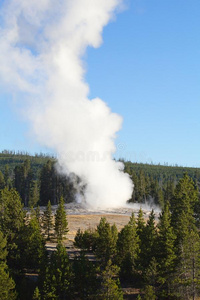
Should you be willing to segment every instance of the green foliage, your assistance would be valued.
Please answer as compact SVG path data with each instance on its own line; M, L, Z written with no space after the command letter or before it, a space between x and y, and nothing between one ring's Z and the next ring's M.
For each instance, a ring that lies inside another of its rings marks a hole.
M49 201L45 211L44 210L43 219L43 228L48 240L50 239L50 235L51 231L53 228L53 218L51 205L50 201Z
M28 206L31 207L35 207L39 202L39 184L37 180L34 180L32 183L32 184L29 194L29 199Z
M60 243L58 243L57 247L57 251L56 251L51 255L49 267L48 265L46 272L46 277L44 281L42 292L44 300L48 299L58 299L60 300L71 299L73 292L72 294L73 280L73 275L69 261L68 255L64 246Z
M79 299L91 299L95 295L99 285L99 281L97 277L97 269L93 263L88 260L84 252L82 251L78 257L74 259L74 277L75 275L74 282L74 286L76 287L76 291L78 295Z
M95 251L96 249L96 244L98 236L98 235L97 231L90 229L84 231L84 232L79 229L78 228L74 241L74 246L83 250L91 251Z
M18 193L13 189L9 190L6 188L0 191L0 227L3 233L7 240L8 245L7 247L8 251L8 255L7 259L9 267L14 268L20 268L20 246L22 238L22 233L24 229L24 219L25 215L23 209L23 205L21 204L21 200Z
M40 225L36 216L33 216L30 221L28 225L25 228L23 236L23 246L24 246L22 250L23 254L22 258L23 264L26 268L30 268L36 270L36 271L41 268L42 263L45 258L46 254L45 241L43 236L41 232Z
M15 167L14 172L15 177L15 182L14 182L16 190L18 191L25 206L28 206L29 201L30 197L30 192L33 186L33 173L31 167L30 160L26 159L24 163L22 165L18 166Z
M68 231L68 223L66 214L64 206L64 201L63 197L61 197L59 202L57 210L55 216L55 234L57 238L58 241L61 241L63 239L64 235L66 235Z
M146 267L147 267L152 258L155 256L156 246L157 231L155 225L155 214L153 210L152 210L147 221L147 223L145 229L145 243L143 243L141 251L141 255L143 255L143 266Z
M174 275L177 256L176 255L176 251L175 244L176 236L173 229L171 225L171 214L169 210L169 204L167 203L159 218L159 221L157 226L158 230L157 244L156 259L158 263L158 282L160 286L160 294L165 295L169 297L170 287L172 283L172 279Z
M5 263L0 263L0 299L5 300L14 300L16 299L15 284L12 278L10 278L9 273L7 269L7 267Z
M36 287L34 291L34 293L32 299L33 300L41 300L41 297L40 292L38 287Z
M3 232L6 236L9 242L12 241L19 231L24 224L24 218L23 205L21 204L21 200L18 193L13 189L9 190L6 187L5 189L0 191L0 225Z
M5 300L14 300L16 299L15 284L13 280L10 276L8 270L8 268L6 263L7 249L6 251L7 242L5 238L4 239L3 234L0 230L0 299Z
M199 234L195 231L192 230L185 235L184 239L181 243L179 261L176 268L176 272L174 280L174 287L176 291L176 295L184 299L196 299L196 297L199 293L200 285L200 241Z
M145 227L144 220L142 210L140 210L138 215L137 224L137 232L139 237L140 247L140 251L138 257L138 266L139 270L145 272L145 271L149 266L152 260L155 255L156 245L157 232L155 226L155 215L153 209L152 211L147 222Z
M175 189L174 197L172 199L171 203L172 221L172 225L174 229L177 236L177 238L178 244L182 239L183 241L184 237L187 233L190 228L194 228L195 224L195 220L193 216L194 214L194 207L198 200L198 194L195 186L194 183L190 177L186 174L184 174L184 176L178 183Z
M120 288L120 286L119 279L116 279L116 275L117 276L119 272L119 268L111 263L111 260L109 260L106 266L104 271L102 273L102 279L101 288L100 292L98 296L98 299L107 300L122 300L123 298L123 294Z
M136 224L134 215L133 213L128 224L123 227L119 233L117 243L117 260L119 267L120 265L121 272L120 270L120 275L122 278L129 279L133 276L135 267L135 261L137 258L139 251L139 239L136 230Z
M156 298L155 292L153 287L151 285L147 285L144 290L144 300L155 300Z
M102 264L106 264L109 260L109 259L113 259L116 253L116 243L117 241L116 230L115 228L111 228L110 224L106 221L106 218L102 217L97 227L97 231L96 248L95 252L97 256L97 257L101 259ZM115 234L112 233L115 232Z
M5 181L3 173L0 171L0 189L3 189L5 186Z

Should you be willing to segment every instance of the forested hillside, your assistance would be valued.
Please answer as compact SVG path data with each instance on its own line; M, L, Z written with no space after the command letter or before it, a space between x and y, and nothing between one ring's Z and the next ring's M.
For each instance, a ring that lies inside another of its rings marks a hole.
M81 180L74 175L72 176L73 180L57 173L55 165L56 163L56 158L51 156L41 154L32 156L26 153L18 153L7 151L3 151L0 155L0 188L8 187L10 188L14 187L19 193L25 206L47 205L47 204L50 199L51 204L57 204L61 196L63 196L65 202L70 202L74 200L76 191L73 182ZM182 178L185 172L192 178L196 186L199 187L200 183L200 168L193 168L173 166L167 166L147 164L143 164L128 162L124 162L125 166L125 170L131 177L134 183L134 190L130 202L147 202L154 203L163 207L165 202L171 200L175 188L180 178Z
M134 190L132 196L131 202L152 202L161 206L164 207L164 203L171 200L176 186L178 182L184 175L185 172L191 177L195 184L197 188L200 186L200 168L194 168L174 166L169 166L146 164L141 164L129 162L125 162L125 170L131 177L134 183Z

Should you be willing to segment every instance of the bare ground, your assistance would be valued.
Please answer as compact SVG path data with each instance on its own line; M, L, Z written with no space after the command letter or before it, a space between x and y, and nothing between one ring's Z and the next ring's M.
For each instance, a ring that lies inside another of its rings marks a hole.
M73 240L75 236L78 229L85 230L89 228L94 229L96 228L99 223L101 218L104 217L106 218L108 222L112 225L115 223L118 229L119 230L127 224L130 218L131 217L127 215L105 214L98 214L100 215L94 214L90 214L88 215L68 215L68 225L69 231L67 235L67 236L69 240Z

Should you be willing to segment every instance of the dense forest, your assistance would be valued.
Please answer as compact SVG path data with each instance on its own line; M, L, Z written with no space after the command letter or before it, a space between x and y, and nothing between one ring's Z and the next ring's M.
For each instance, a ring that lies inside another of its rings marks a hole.
M80 180L74 173L67 177L58 173L56 170L57 158L47 155L41 154L33 156L29 155L26 153L17 153L5 150L0 155L0 188L8 187L11 188L15 188L21 196L24 206L34 207L38 205L45 207L50 199L51 205L58 204L61 195L66 203L74 201L76 192L75 187ZM146 203L145 202L156 204L163 208L165 202L170 200L177 184L186 172L191 177L197 187L200 186L200 168L193 168L173 166L167 166L135 163L129 162L124 162L125 170L130 176L134 184L134 190L130 202Z
M53 217L50 200L45 209L41 214L39 207L31 210L31 214L27 214L23 208L21 198L14 188L5 188L0 191L0 299L5 300L28 299L37 300L98 299L103 300L140 299L153 300L157 299L166 300L182 300L199 299L200 293L200 248L199 225L200 213L198 209L199 197L197 188L191 178L186 173L177 184L170 202L166 202L157 222L153 209L146 221L140 208L137 216L132 215L129 221L119 232L114 224L109 224L104 216L96 228L83 231L78 230L75 237L74 245L78 250L74 258L70 259L63 243L68 231L68 224L63 197L60 198L55 215ZM47 252L45 245L47 240L56 243L57 247L55 251ZM137 291L134 298L129 298L123 291L130 287Z
M103 217L96 228L89 228L85 231L77 230L74 242L77 252L74 257L70 258L66 250L65 243L68 231L68 220L64 204L74 200L76 192L72 180L81 180L75 176L67 178L56 173L56 158L47 156L31 156L20 153L5 152L0 154L0 300L68 300L96 299L105 300L138 299L153 300L181 300L200 299L200 241L199 230L200 226L199 169L167 166L139 164L125 162L125 171L129 173L135 184L135 188L132 197L129 201L138 202L152 201L161 206L161 212L159 218L155 218L154 210L146 220L141 209L135 217L133 213L128 222L119 232L114 224L110 224ZM57 245L56 250L48 252L46 246L47 240ZM123 292L129 288L135 289L136 293L131 298ZM58 204L54 215L52 211L52 204ZM29 211L25 210L23 206L30 206ZM41 212L39 206L46 206Z

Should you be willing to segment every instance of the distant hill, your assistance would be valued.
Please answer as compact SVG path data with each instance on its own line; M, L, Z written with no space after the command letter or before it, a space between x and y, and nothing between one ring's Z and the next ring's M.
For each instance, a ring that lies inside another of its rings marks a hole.
M156 164L158 165L151 164L135 163L128 161L129 162L124 162L125 166L125 171L131 174L134 172L138 175L142 170L145 174L146 175L151 176L155 179L160 180L167 178L170 179L174 179L178 181L181 177L182 178L184 173L188 173L189 176L195 181L195 180L200 181L200 168L189 167L175 166L171 166Z
M0 170L3 174L4 172L6 164L8 166L10 171L12 172L16 166L18 166L25 162L26 159L30 160L31 166L34 174L37 178L38 171L39 172L44 164L50 159L54 161L55 161L55 158L46 154L42 154L30 155L28 153L24 152L16 152L5 150L0 153Z

